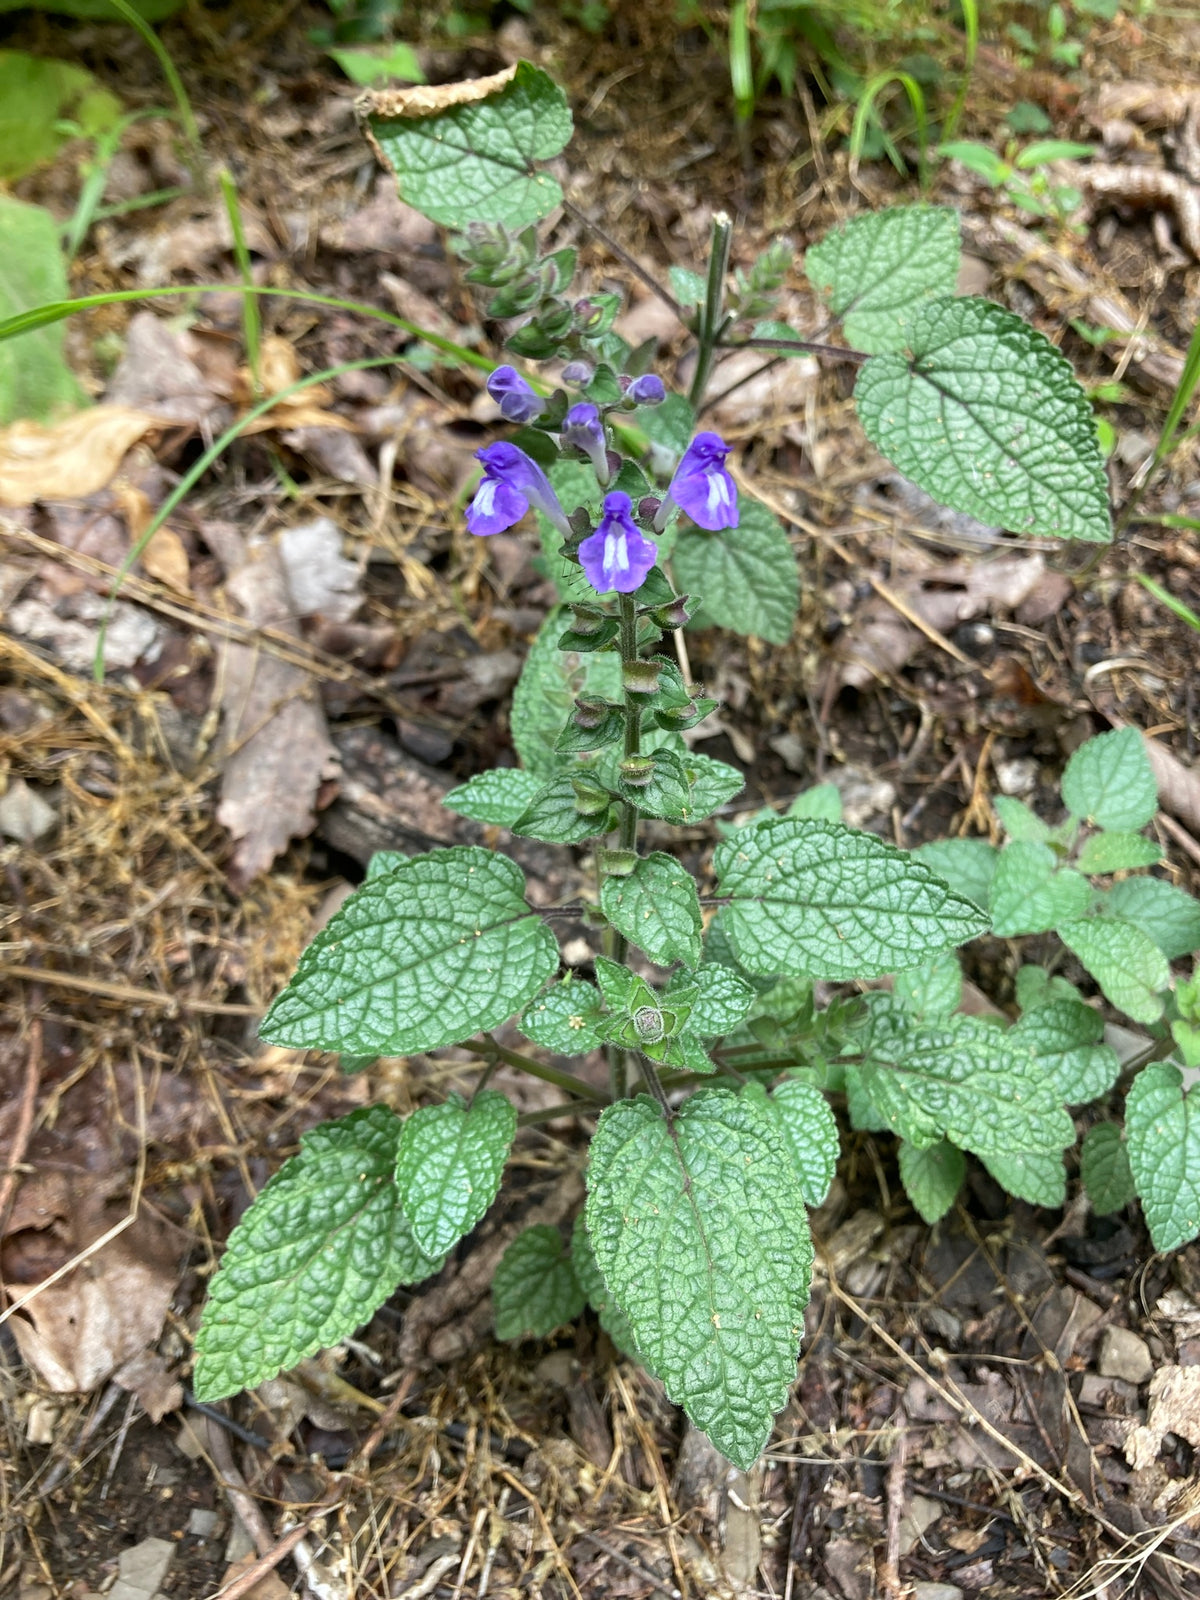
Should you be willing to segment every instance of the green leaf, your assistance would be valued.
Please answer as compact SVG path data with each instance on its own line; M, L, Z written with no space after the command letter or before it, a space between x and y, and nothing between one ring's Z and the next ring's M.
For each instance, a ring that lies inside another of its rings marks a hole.
M695 882L673 857L659 851L640 858L630 876L605 878L600 897L601 908L613 926L657 964L668 967L678 961L695 968L700 963L703 922Z
M1100 875L1146 867L1158 863L1162 853L1159 844L1139 833L1128 831L1099 832L1085 841L1078 856L1076 864L1079 871L1087 875Z
M771 1114L725 1089L706 1089L695 1094L668 1118L648 1096L618 1102L604 1111L591 1145L586 1223L601 1275L628 1318L635 1342L674 1400L732 1462L749 1471L766 1441L775 1412L783 1405L792 1382L810 1281L812 1250L802 1192L786 1146Z
M416 54L411 46L399 41L393 41L376 47L329 47L327 53L354 84L364 86L392 78L404 79L411 83L422 84L427 81Z
M1003 1155L1015 1150L1057 1152L1075 1141L1073 1122L1063 1109L1056 1087L1026 1046L1012 1041L1010 1034L980 1018L956 1015L934 1025L917 1026L890 996L872 996L870 1029L864 1044L860 1079L872 1102L897 1134L912 1143L925 1147L943 1137L982 1156Z
M999 795L993 798L991 803L1002 826L1012 841L1047 843L1051 836L1051 828L1029 808L1019 801L1009 796Z
M642 981L625 966L599 955L595 960L595 974L606 1006L614 1013L629 1012L634 995Z
M527 1008L520 1020L520 1027L527 1037L546 1048L563 1055L580 1055L596 1047L602 1042L595 1029L600 1007L600 994L594 985L569 975L561 981L551 984Z
M1058 1209L1064 1204L1066 1191L1066 1176L1061 1154L1042 1152L1017 1152L1003 1155L994 1154L981 1158L990 1173L1009 1194L1035 1205Z
M1090 1128L1084 1138L1080 1155L1080 1175L1095 1214L1103 1216L1121 1210L1135 1197L1135 1188L1128 1155L1119 1126L1112 1122L1101 1122Z
M835 784L823 783L801 792L793 801L785 813L786 817L841 822L843 814L842 796Z
M1166 958L1150 937L1134 924L1112 917L1095 917L1060 925L1057 931L1062 942L1073 951L1110 1001L1135 1021L1148 1024L1159 1020L1163 1010L1162 992L1169 987L1170 971Z
M717 1038L729 1033L740 1024L754 1002L755 990L731 968L706 959L695 971L682 974L667 985L666 995L671 995L672 989L685 986L698 988L699 993L689 1018L689 1029L700 1038Z
M993 932L1002 937L1011 937L1047 931L1082 916L1091 904L1091 889L1086 879L1072 869L1060 869L1057 856L1049 845L1035 842L1012 842L1000 852L990 891L990 906Z
M829 232L819 244L808 249L803 266L813 286L827 292L833 314L842 318L846 339L856 349L873 354L904 349L906 331L918 307L930 297L954 294L960 259L959 217L953 208L921 204L895 207L858 216Z
M430 1257L444 1255L479 1223L495 1198L516 1127L516 1111L505 1096L487 1088L478 1093L468 1107L457 1093L440 1105L418 1108L403 1123L396 1154L395 1175L400 1202L419 1248Z
M1043 1071L1051 1077L1059 1102L1068 1105L1083 1104L1102 1097L1115 1084L1121 1068L1116 1052L1103 1041L1104 1021L1097 1011L1074 998L1052 998L1023 1015L1009 1032L1009 1040L1031 1048Z
M0 265L0 320L49 302L66 299L69 292L59 241L59 225L46 210L0 195L0 236L4 241L3 261ZM85 398L63 356L64 326L58 322L0 342L0 426L19 419L46 421L85 405Z
M587 1302L595 1312L601 1325L619 1351L646 1364L637 1349L629 1323L605 1284L587 1233L585 1214L581 1211L576 1217L572 1234L571 1255L576 1278Z
M687 307L703 305L706 294L706 281L704 277L688 269L672 265L668 270L671 291L680 304Z
M704 820L737 795L745 786L745 779L742 773L732 766L697 752L685 751L682 758L690 786L685 820L691 822Z
M401 1209L393 1177L401 1121L384 1106L372 1106L313 1129L302 1137L300 1151L270 1180L233 1231L219 1270L211 1283L196 1341L195 1394L203 1401L215 1400L258 1384L350 1334L367 1322L400 1283L417 1283L439 1269L442 1259L426 1256L417 1245Z
M408 863L412 858L402 852L394 851L375 851L368 862L364 881L370 882L387 875Z
M561 531L540 512L534 511L543 554L533 562L535 566L555 583L560 601L596 603L596 593L587 582L578 563L566 559L561 553L563 538ZM565 512L569 515L577 506L583 505L594 509L599 502L599 491L591 464L558 456L545 470Z
M918 1021L932 1021L946 1017L957 1011L962 999L962 974L958 959L951 950L935 956L920 966L897 973L894 982L894 995Z
M689 444L696 428L696 415L694 409L684 395L670 391L662 404L654 408L639 410L636 425L651 442L650 465L664 477L669 477Z
M1015 989L1018 1006L1022 1013L1030 1012L1056 1001L1082 1002L1080 991L1065 979L1057 975L1050 975L1044 967L1027 963L1018 970L1015 982Z
M813 1084L798 1078L784 1077L769 1095L760 1083L752 1081L742 1089L742 1096L765 1106L774 1116L793 1163L805 1203L811 1207L820 1206L826 1198L835 1173L841 1149L836 1120L824 1094Z
M1100 908L1103 914L1116 916L1137 926L1158 945L1169 961L1200 949L1200 902L1168 882L1148 877L1128 878L1113 886L1103 897Z
M513 835L562 844L572 844L607 833L618 825L615 810L610 806L585 813L578 809L574 780L570 774L563 774L540 787L522 813L511 825Z
M621 665L616 654L563 652L558 649L558 639L571 620L569 609L560 606L551 611L537 634L513 693L511 728L513 743L524 766L545 782L575 762L555 752L556 742L579 694L615 701L621 697Z
M795 556L787 535L777 519L762 505L743 494L739 496L739 524L736 528L710 532L689 526L680 531L673 557L673 571L680 590L703 597L703 609L694 626L714 625L783 645L790 638L798 604L799 582Z
M511 828L527 807L542 786L538 776L528 770L512 768L498 768L481 773L446 794L442 802L450 811L478 822Z
M1195 1095L1182 1093L1183 1075L1172 1062L1155 1062L1144 1067L1132 1084L1125 1103L1125 1132L1128 1158L1136 1190L1156 1251L1176 1249L1200 1233L1200 1117L1193 1116Z
M434 221L448 227L464 227L473 222L497 222L515 230L539 220L563 201L559 183L532 165L558 156L572 135L572 119L564 93L543 70L523 61L493 77L414 91L384 91L369 100L364 125L382 161L395 173L402 198Z
M622 796L636 806L645 815L678 823L691 820L691 789L683 759L671 747L661 747L653 752L653 769L649 781L645 785L628 783L623 779L618 780Z
M411 859L386 876L367 883L351 896L303 953L295 975L267 1013L260 1034L270 1042L291 1047L392 1055L435 1049L501 1023L522 1007L558 968L558 949L552 933L524 901L524 877L513 861L479 847L454 847Z
M507 1248L495 1271L492 1288L496 1336L503 1341L516 1341L527 1338L544 1338L579 1316L585 1302L570 1256L556 1227L537 1224L522 1231Z
M1073 753L1062 776L1062 800L1073 815L1090 820L1103 829L1137 830L1151 820L1157 809L1157 785L1140 732L1133 728L1123 728L1091 738Z
M781 973L836 979L874 976L911 967L939 951L963 943L987 929L987 920L973 905L947 889L925 865L876 837L830 822L785 819L745 831L719 844L712 859L721 894L733 896L721 917L740 963L748 972L769 975Z
M868 437L899 469L937 499L959 511L1019 533L1106 542L1111 538L1106 479L1090 406L1067 361L1043 335L1003 308L980 299L940 299L916 310L908 331L909 354L874 355L859 372L855 392L860 418Z
M911 853L952 888L958 894L982 909L988 906L991 884L1000 852L984 838L962 838L931 842L919 847Z
M902 1183L911 1203L925 1222L931 1226L941 1219L950 1209L962 1185L966 1170L966 1162L962 1151L948 1140L944 1139L925 1147L919 1147L902 1140L899 1147L899 1166Z
M31 55L23 51L0 50L0 181L13 181L53 158L73 134L62 123L74 122L93 135L112 128L120 118L120 103L100 86L92 73L71 62Z

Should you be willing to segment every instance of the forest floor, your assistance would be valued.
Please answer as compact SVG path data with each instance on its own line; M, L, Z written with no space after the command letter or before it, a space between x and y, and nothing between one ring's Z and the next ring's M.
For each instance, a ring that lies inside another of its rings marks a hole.
M339 1596L783 1596L790 1600L1183 1597L1200 1593L1200 1419L1185 1407L1155 1413L1165 1448L1135 1471L1122 1449L1157 1367L1200 1365L1200 1246L1155 1257L1137 1211L1106 1219L1014 1203L977 1167L951 1216L930 1230L904 1199L890 1139L844 1133L840 1175L814 1222L819 1261L796 1387L755 1472L733 1473L589 1319L543 1345L503 1347L490 1335L490 1266L528 1216L565 1223L579 1203L582 1127L566 1120L523 1129L502 1199L431 1286L396 1296L356 1338L208 1417L188 1393L192 1338L207 1279L236 1218L310 1126L377 1099L401 1111L472 1079L462 1055L380 1061L363 1072L258 1042L255 1026L316 928L361 877L372 852L479 838L437 803L447 787L511 755L508 700L530 640L555 597L522 535L472 541L460 515L475 451L495 426L479 372L424 361L395 330L342 310L280 298L263 300L262 379L271 393L302 374L396 352L396 365L345 373L280 405L203 473L123 586L109 630L104 684L90 675L104 599L139 530L209 443L252 403L231 236L215 174L234 173L257 281L377 305L495 355L437 230L402 205L355 129L352 88L308 37L318 8L186 10L160 29L199 115L205 170L191 171L174 126L152 114L127 129L97 220L71 267L71 291L217 284L180 298L101 307L68 323L67 356L86 390L151 416L104 489L72 493L77 461L0 516L0 846L4 867L0 1113L0 1270L11 1303L46 1285L0 1326L0 1596ZM1090 734L1130 723L1175 757L1159 834L1174 881L1200 890L1199 637L1138 582L1143 574L1200 611L1200 543L1165 517L1200 517L1196 447L1180 450L1121 539L1100 551L1001 536L930 504L868 447L852 412L850 367L795 360L733 390L712 409L743 478L785 520L803 573L799 619L783 648L703 630L688 636L693 672L724 705L707 751L747 773L734 813L836 781L848 820L907 847L952 834L996 835L990 796L1011 793L1051 816L1065 759ZM1114 168L1176 173L1175 202L1116 187L1074 231L1029 215L959 166L938 166L928 195L962 211L965 286L1025 315L1068 353L1114 431L1110 479L1119 506L1154 447L1199 309L1200 18L1098 22L1073 74L1018 67L999 46L983 51L964 130L991 142L1018 100L1046 105L1055 136L1092 142ZM714 209L736 216L738 264L782 232L801 250L846 216L920 193L883 161L849 166L849 108L771 93L739 138L723 59L701 30L680 31L667 4L618 5L605 33L588 37L541 8L485 39L420 52L437 81L489 72L524 54L564 83L577 119L563 168L570 198L652 273L701 265ZM161 108L167 95L144 44L120 27L17 14L4 44L82 63L134 110ZM661 338L664 377L686 358L686 331L571 214L554 220L556 242L578 244L586 279L631 291L626 336ZM79 198L78 143L13 187L65 221ZM968 976L986 1002L1011 1007L1017 945L986 938L967 951ZM798 273L787 291L792 326L819 339L824 314ZM544 851L555 893L575 893L578 864ZM523 1111L549 1103L499 1075ZM127 203L172 186L178 197L140 210ZM1131 335L1089 342L1076 325Z

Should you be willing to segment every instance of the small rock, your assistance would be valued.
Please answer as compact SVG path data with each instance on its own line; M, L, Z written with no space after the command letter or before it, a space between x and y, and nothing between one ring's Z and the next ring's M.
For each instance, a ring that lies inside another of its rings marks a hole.
M951 1583L932 1581L919 1581L912 1587L911 1600L964 1600L964 1591L959 1587Z
M196 1507L191 1513L186 1528L186 1533L204 1539L210 1539L215 1532L218 1522L218 1515L215 1511Z
M1097 1368L1102 1377L1118 1379L1136 1385L1149 1381L1154 1372L1154 1366L1148 1346L1142 1338L1130 1330L1118 1327L1107 1327L1101 1337L1098 1355Z
M1020 758L996 763L997 782L1002 793L1008 796L1018 796L1030 793L1036 786L1038 774L1038 762L1031 758Z
M914 1494L909 1501L900 1520L899 1535L899 1553L902 1557L910 1554L926 1531L940 1519L943 1509L939 1502L919 1494Z
M174 1554L175 1546L168 1541L152 1537L144 1540L136 1546L121 1552L118 1563L118 1577L110 1592L110 1600L147 1600L158 1592Z
M830 780L838 789L842 797L843 819L847 826L861 829L875 816L888 814L896 799L896 789L889 781L875 777L866 769L849 765L835 770L830 774Z
M279 548L288 588L299 616L323 615L336 621L347 621L357 612L361 599L358 588L360 574L357 565L342 555L342 536L336 524L326 516L283 530L279 537Z
M23 843L32 843L47 833L58 819L54 808L19 778L12 782L0 801L0 834Z
M1085 1373L1081 1382L1078 1398L1080 1405L1109 1409L1111 1401L1116 1401L1126 1414L1131 1414L1137 1410L1138 1394L1137 1386L1120 1378L1104 1376L1094 1373Z

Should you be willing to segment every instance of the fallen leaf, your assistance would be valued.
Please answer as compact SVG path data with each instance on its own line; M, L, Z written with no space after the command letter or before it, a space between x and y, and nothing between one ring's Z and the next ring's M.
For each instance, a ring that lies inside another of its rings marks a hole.
M44 1228L43 1267L50 1268L56 1253L68 1260L83 1256L80 1263L14 1311L10 1323L22 1357L52 1392L90 1392L159 1338L176 1286L180 1248L172 1230L149 1215L139 1215L129 1226L85 1257L84 1252L122 1220L123 1208L101 1200L84 1176L55 1186L43 1218L29 1201L14 1214L5 1243L6 1262L36 1259L27 1249L22 1256L22 1233ZM18 1301L36 1285L14 1278L10 1265L5 1275L11 1295ZM23 1198L36 1185L22 1185ZM25 1230L13 1226L24 1220Z
M1200 1367L1170 1365L1158 1368L1150 1382L1148 1419L1146 1423L1131 1430L1125 1444L1127 1462L1135 1471L1149 1466L1156 1460L1167 1432L1173 1433L1195 1448L1200 1447Z
M167 526L161 526L154 533L141 555L141 565L146 573L172 588L184 593L190 593L190 567L186 550L178 533Z
M105 404L80 412L50 427L21 420L0 431L0 505L13 507L26 505L36 500L71 500L95 493L111 481L129 449L149 431L161 425L158 419L132 407Z
M164 422L197 426L207 422L211 427L229 414L189 352L186 336L150 311L140 311L133 316L125 333L125 350L106 392L106 403L135 408Z
M164 1415L179 1409L183 1402L184 1394L181 1382L171 1375L163 1357L151 1349L145 1349L121 1365L113 1374L114 1380L120 1387L136 1396L152 1422L159 1423Z
M314 679L303 669L245 645L226 641L223 647L224 667L222 709L225 756L218 821L232 833L237 845L228 871L234 884L243 888L282 852L292 838L308 835L315 824L315 803L321 784L339 773L339 760L329 736ZM295 606L277 550L262 543L250 549L245 563L229 579L226 591L249 622L297 636Z
M1170 812L1195 833L1200 834L1200 769L1188 767L1166 747L1147 737L1144 743L1157 782L1161 807Z
M288 589L294 602L296 614L304 618L319 614L335 622L347 622L354 616L361 602L358 565L343 556L341 532L329 517L320 517L283 531L279 538L279 549Z

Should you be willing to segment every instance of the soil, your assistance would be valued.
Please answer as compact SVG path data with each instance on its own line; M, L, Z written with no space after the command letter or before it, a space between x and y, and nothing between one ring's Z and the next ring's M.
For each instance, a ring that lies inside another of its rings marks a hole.
M813 1600L1059 1596L1183 1596L1197 1593L1200 1426L1181 1401L1151 1462L1130 1467L1124 1441L1148 1416L1150 1370L1200 1368L1200 1246L1157 1258L1136 1209L1112 1219L1014 1204L977 1168L952 1216L931 1231L905 1201L890 1140L845 1134L839 1179L813 1222L820 1263L796 1385L755 1473L733 1472L588 1316L556 1339L513 1349L491 1339L490 1266L529 1221L566 1222L578 1206L583 1135L578 1121L539 1121L558 1093L501 1067L493 1080L531 1117L497 1207L430 1287L397 1295L356 1338L207 1417L188 1392L191 1333L228 1231L307 1128L377 1099L401 1111L476 1078L462 1051L339 1072L337 1061L261 1045L254 1030L314 930L361 878L373 851L498 839L439 806L447 787L512 755L510 689L554 592L519 536L471 542L461 526L462 486L493 421L474 371L416 361L397 331L339 309L279 298L261 303L263 359L292 374L396 354L396 365L344 374L206 469L125 591L122 626L154 633L96 684L87 671L100 601L145 517L253 396L240 296L207 288L165 302L99 307L68 323L67 353L88 390L153 410L161 421L109 489L3 516L0 762L55 814L37 838L7 840L0 1115L17 1180L0 1199L0 1268L11 1300L62 1268L67 1294L41 1331L72 1386L0 1325L0 1595L130 1597L137 1561L164 1552L163 1595L766 1596ZM745 481L786 519L803 575L798 624L782 648L702 629L687 640L694 676L722 699L722 729L701 748L747 773L737 812L836 779L850 819L907 848L951 834L996 834L989 796L1009 791L1049 816L1065 760L1089 735L1123 723L1153 734L1184 775L1160 837L1174 882L1200 892L1196 633L1141 586L1143 575L1200 612L1200 480L1192 441L1153 479L1127 532L1099 551L1012 539L940 511L870 450L852 414L852 367L774 368L772 391L721 413ZM321 7L285 4L268 13L190 5L159 28L199 117L204 159L192 172L151 55L131 30L23 12L6 19L5 46L80 62L146 118L128 129L97 220L71 270L71 292L238 281L214 174L233 172L257 280L381 307L497 352L439 234L401 207L354 128L353 90L309 35L330 21ZM767 91L748 126L735 123L725 60L704 29L622 0L597 36L544 7L450 44L431 9L419 53L433 82L492 72L519 53L548 67L568 91L577 126L563 171L575 211L555 219L556 243L578 245L585 282L628 290L640 330L663 338L662 373L686 376L686 337L578 216L591 217L652 274L701 263L714 210L737 217L737 265L783 231L800 252L846 214L919 196L916 177L846 154L854 106L822 99L817 76ZM1200 308L1200 270L1179 217L1108 196L1073 229L1031 218L966 172L943 162L928 195L962 209L970 290L1007 303L1061 344L1115 432L1109 477L1119 507L1153 448ZM1050 109L1055 138L1117 141L1105 159L1189 173L1200 19L1151 15L1092 26L1077 71L1022 64L1000 39L982 50L960 133L995 142L1006 110L1025 99ZM297 696L321 713L295 740L303 769L249 795L234 829L221 797L230 719L264 659L281 674L259 713ZM275 534L330 518L350 601L296 617L271 608ZM1091 981L1049 937L973 944L966 969L983 1003L1009 1008L1019 962L1052 959L1073 982ZM81 144L13 186L66 220L79 197ZM518 857L543 905L584 887L573 853L526 843ZM799 272L787 286L794 325L819 339L824 318ZM1144 83L1153 113L1102 117L1104 92ZM1144 343L1087 341L1099 308L1127 318ZM1110 1328L1138 1335L1125 1377L1103 1353ZM707 825L684 840L700 868L715 836ZM297 788L305 829L278 820ZM126 203L167 187L181 194L141 210ZM78 1325L85 1281L103 1309ZM236 1585L256 1556L265 1574L251 1591Z

